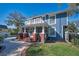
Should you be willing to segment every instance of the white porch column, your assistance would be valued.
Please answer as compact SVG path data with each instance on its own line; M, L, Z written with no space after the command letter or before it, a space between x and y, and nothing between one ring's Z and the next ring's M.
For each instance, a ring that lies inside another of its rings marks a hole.
M45 33L44 28L44 26L42 26L42 33L44 34Z
M36 26L34 26L34 33L36 33Z
M44 24L42 27L42 32L40 34L41 43L44 43L45 39L44 41L45 37L44 32L45 34L44 28Z
M32 39L33 42L36 42L36 26L34 26L34 31L32 35L33 36Z
M26 27L24 27L24 33L26 33Z

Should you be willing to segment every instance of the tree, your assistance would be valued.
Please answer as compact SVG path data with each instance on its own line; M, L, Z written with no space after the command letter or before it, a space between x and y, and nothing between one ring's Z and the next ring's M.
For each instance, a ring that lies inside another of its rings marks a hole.
M71 16L74 14L78 14L79 12L79 8L76 7L79 6L79 3L67 3L68 7L67 10L68 8L68 15ZM63 4L62 3L58 3L58 6L60 9Z
M24 20L25 22L26 17L24 17L21 13L15 12L11 13L10 13L7 18L7 25L12 25L16 26L16 28L20 30L20 27L24 25Z
M69 32L77 32L78 31L77 28L74 23L69 23L68 26L68 28L67 28Z

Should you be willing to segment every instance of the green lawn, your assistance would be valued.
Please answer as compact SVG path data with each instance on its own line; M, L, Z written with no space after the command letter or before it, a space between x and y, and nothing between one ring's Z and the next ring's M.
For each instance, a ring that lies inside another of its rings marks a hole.
M44 56L42 55L47 56L79 56L79 49L74 46L71 45L67 43L63 43L59 42L61 43L46 43L42 45L36 46L38 47L32 46L27 50L26 54L32 56Z

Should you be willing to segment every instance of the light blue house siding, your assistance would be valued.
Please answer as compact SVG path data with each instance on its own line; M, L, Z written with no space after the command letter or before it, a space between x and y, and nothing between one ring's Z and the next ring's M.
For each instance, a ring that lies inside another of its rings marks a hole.
M37 16L37 17L33 17L33 18L32 17L30 23L28 22L26 24L28 23L27 28L32 28L27 31L30 33L30 31L31 31L31 34L33 32L41 34L40 33L44 33L45 35L47 35L48 38L47 40L50 40L51 39L51 40L61 40L65 38L65 31L64 31L64 26L67 26L68 25L68 17L67 17L67 12L66 11L65 12L62 12L60 13L59 12L55 14L51 13L51 14L45 14L45 15ZM34 25L31 25L31 27L29 27L29 24L31 24L31 23ZM40 22L41 19L43 22ZM32 23L32 22L36 22L36 23ZM29 30L31 30L29 31ZM33 29L32 29L33 28Z
M51 36L49 36L49 39L57 40L61 40L64 39L65 34L63 33L65 33L64 30L64 25L65 27L68 23L68 19L66 11L65 13L56 14L56 24L55 25L51 25L51 27L55 27L56 28L55 33L56 31L56 36L55 37Z

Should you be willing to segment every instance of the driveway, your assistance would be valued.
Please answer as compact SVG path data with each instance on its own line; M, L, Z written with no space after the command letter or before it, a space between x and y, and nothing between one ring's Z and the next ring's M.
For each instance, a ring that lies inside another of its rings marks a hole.
M3 49L2 52L1 51L0 56L20 56L18 55L22 52L20 50L24 47L28 48L29 46L30 44L31 46L31 43L20 41L16 40L16 37L8 37L10 38L5 38L4 41L4 43L3 43L5 47L4 51Z

